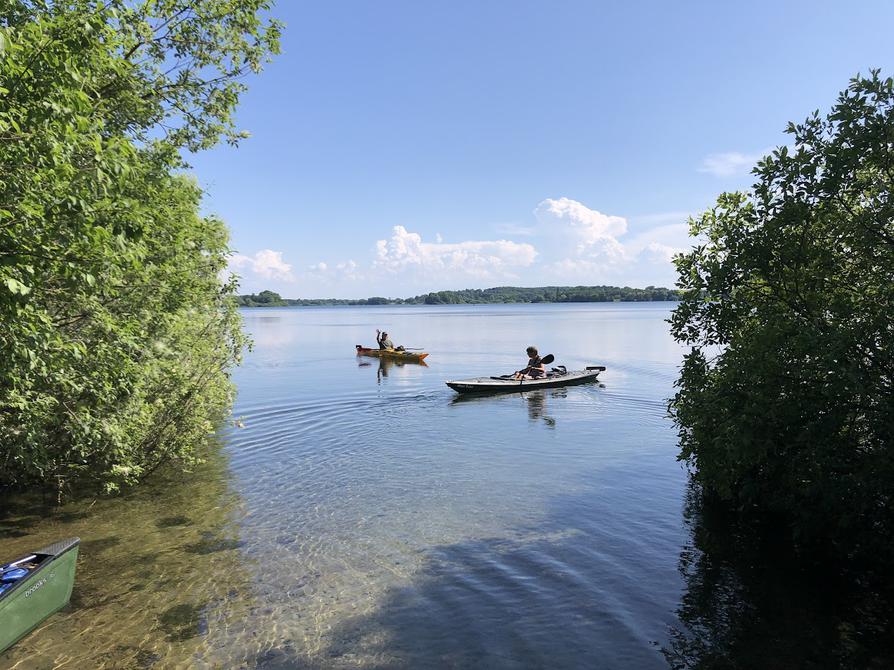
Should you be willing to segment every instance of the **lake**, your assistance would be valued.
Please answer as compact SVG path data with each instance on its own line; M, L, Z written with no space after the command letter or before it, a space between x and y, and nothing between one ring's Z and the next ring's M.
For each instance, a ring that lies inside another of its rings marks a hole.
M191 474L166 473L119 498L79 501L54 508L50 501L19 498L7 502L0 526L3 557L9 558L64 536L79 535L83 542L72 603L2 657L0 664L18 668L356 668L568 668L577 667L644 668L686 667L736 652L739 637L761 633L754 607L774 607L774 595L750 600L732 566L712 564L699 549L686 471L676 460L678 442L665 408L684 351L667 334L671 303L294 308L243 310L255 347L234 375L239 391L234 413L244 427L229 425L218 433L204 463ZM529 343L571 369L605 364L599 384L488 397L458 398L444 380L509 372L524 366ZM778 648L793 654L791 641L808 641L823 653L824 604L799 595L774 625ZM374 346L375 328L387 329L396 343L429 350L428 366L355 358L354 345Z

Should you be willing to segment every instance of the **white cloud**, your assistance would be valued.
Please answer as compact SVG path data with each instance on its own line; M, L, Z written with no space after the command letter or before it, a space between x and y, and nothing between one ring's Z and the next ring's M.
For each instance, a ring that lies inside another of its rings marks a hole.
M635 216L630 219L601 212L569 197L544 199L535 207L531 223L505 224L506 239L447 242L439 235L424 240L421 234L395 225L389 238L377 240L371 257L357 260L319 259L307 266L311 259L304 260L301 267L308 268L296 278L281 252L266 249L249 256L235 255L230 262L231 269L247 270L245 290L271 289L293 298L297 289L303 297L335 296L364 297L371 295L407 296L433 290L492 286L507 283L526 285L563 284L607 284L637 286L655 285L672 286L677 275L670 261L675 253L691 248L687 222L689 212L667 212ZM511 231L526 237L537 244L512 240Z
M547 199L542 201L533 212L540 225L550 229L544 232L555 234L557 232L569 234L577 240L578 250L583 253L587 247L602 243L606 240L611 240L625 233L627 229L627 222L624 217L608 215L589 208L577 201L564 197L557 199Z
M335 284L345 281L350 281L363 280L365 276L357 262L353 260L348 260L335 263L328 263L323 261L309 265L306 272L301 274L299 278L302 282L331 284Z
M556 283L587 284L604 284L628 286L643 286L650 285L672 287L675 281L675 271L670 261L679 250L653 241L636 252L625 246L623 261L608 264L602 259L590 257L579 257L565 258L545 265L544 270L548 277Z
M542 245L546 259L543 270L552 280L579 283L605 283L629 285L673 284L675 273L670 261L675 254L688 248L688 224L681 222L689 217L687 212L669 212L635 217L639 225L663 222L680 222L656 226L633 235L628 234L627 218L600 212L568 198L543 200L534 211L542 236L551 240Z
M391 239L376 242L376 258L372 267L393 273L409 269L414 269L425 272L443 272L448 271L454 275L466 275L482 279L512 278L514 269L531 266L538 253L531 244L503 240L487 241L465 241L457 243L424 242L419 234L407 231L404 226L393 226Z
M362 276L358 271L359 266L354 260L348 260L347 261L338 263L336 269L344 279L355 280L362 278Z
M673 249L675 253L689 249L692 245L692 241L689 235L689 229L688 222L655 227L639 234L626 241L625 245L631 254L639 254L645 249L658 247Z
M628 251L623 244L613 237L601 237L588 244L578 246L578 256L600 262L606 265L615 265L624 263L627 259L628 255Z
M651 242L640 252L639 256L645 260L656 261L671 262L675 255L684 250L655 242Z
M544 244L548 257L571 256L565 259L575 263L553 262L552 268L597 268L605 269L625 262L627 253L617 238L627 231L627 221L623 217L604 214L577 201L563 197L559 199L545 199L533 211L540 228L540 234L547 240ZM581 264L584 259L589 264Z
M711 154L704 158L698 171L711 174L718 177L742 176L747 175L761 157L768 152L763 152L748 154L736 152L721 153Z
M262 278L289 282L294 281L291 264L285 262L282 257L282 252L264 249L251 256L236 254L230 257L228 265L231 271L248 271Z

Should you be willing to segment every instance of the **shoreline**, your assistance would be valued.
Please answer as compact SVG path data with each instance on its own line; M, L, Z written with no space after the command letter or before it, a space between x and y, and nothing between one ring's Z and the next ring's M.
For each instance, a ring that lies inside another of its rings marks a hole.
M343 302L324 302L308 304L267 304L239 305L239 309L297 308L326 307L366 307L370 308L385 307L438 307L471 306L525 305L557 305L612 304L672 303L679 303L680 299L675 300L631 300L553 301L549 302L545 301L488 302L450 303L425 303L403 302L383 303Z

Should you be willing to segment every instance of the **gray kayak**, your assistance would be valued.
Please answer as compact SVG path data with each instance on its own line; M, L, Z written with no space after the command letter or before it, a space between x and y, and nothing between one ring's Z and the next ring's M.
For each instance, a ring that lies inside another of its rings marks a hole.
M477 393L514 392L543 388L553 388L581 384L596 381L600 372L605 370L605 366L589 366L585 370L571 371L551 371L543 378L515 380L509 375L497 377L481 377L445 382L450 388L460 393Z

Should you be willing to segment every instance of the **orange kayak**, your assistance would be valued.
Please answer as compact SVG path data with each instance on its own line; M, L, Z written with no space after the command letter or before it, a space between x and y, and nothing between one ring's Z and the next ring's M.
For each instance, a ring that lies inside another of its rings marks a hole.
M362 347L362 345L356 345L356 352L358 356L381 357L398 360L415 361L423 361L429 354L426 352L418 352L400 351L392 349L375 349Z

